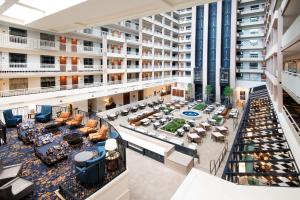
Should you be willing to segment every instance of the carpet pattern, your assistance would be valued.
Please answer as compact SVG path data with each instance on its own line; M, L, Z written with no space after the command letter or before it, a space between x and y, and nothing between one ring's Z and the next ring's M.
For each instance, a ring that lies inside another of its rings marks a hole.
M76 171L75 170L73 162L74 155L81 151L86 150L95 150L95 146L84 137L82 145L73 147L70 147L70 150L68 158L57 163L53 165L49 166L45 164L38 158L36 156L34 152L33 144L26 145L18 138L17 134L17 130L14 128L9 128L7 134L7 145L0 146L0 158L4 165L9 165L13 164L22 163L23 164L21 174L20 176L34 183L35 187L33 199L57 199L56 194L55 196L54 191L58 189L58 185ZM62 131L66 127L61 127ZM37 127L43 125L37 124ZM55 137L60 137L60 135L56 135Z

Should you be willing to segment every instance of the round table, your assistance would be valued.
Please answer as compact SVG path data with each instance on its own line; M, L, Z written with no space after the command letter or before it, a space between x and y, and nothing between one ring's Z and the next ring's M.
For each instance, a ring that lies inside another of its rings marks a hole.
M75 161L77 166L83 165L85 161L87 161L93 158L94 156L94 152L92 151L83 151L81 152L80 152L74 156L74 161Z

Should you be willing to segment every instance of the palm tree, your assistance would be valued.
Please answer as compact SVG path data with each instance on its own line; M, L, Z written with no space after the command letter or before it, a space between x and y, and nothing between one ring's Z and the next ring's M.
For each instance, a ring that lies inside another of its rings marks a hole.
M233 95L234 90L231 88L229 87L231 86L227 86L224 88L224 92L223 90L225 97L226 95L229 105L231 102L231 98Z
M205 89L205 92L207 96L207 98L208 104L210 101L210 97L212 93L213 89L213 86L212 86L208 84Z

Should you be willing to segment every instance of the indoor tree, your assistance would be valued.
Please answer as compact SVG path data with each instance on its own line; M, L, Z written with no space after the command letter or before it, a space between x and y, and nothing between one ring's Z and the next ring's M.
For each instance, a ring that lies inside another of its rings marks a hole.
M231 97L233 96L233 92L234 92L233 88L230 88L230 86L226 86L224 89L224 91L223 91L225 96L227 97L228 104L232 103L231 102Z
M205 92L207 96L207 98L208 104L210 101L210 97L212 93L213 89L213 86L212 86L208 84L205 89Z

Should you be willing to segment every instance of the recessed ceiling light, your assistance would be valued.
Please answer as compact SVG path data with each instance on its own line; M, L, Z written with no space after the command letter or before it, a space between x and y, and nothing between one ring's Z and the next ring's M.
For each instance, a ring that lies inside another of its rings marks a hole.
M0 0L0 6L2 6L4 4L5 0Z
M18 19L23 21L26 23L28 23L32 21L40 18L44 16L44 13L40 11L30 8L18 4L14 4L3 13L4 16L6 16Z
M86 1L86 0L46 0L20 0L19 3L22 4L35 8L36 8L45 12L45 15L48 15L62 10L68 8Z

